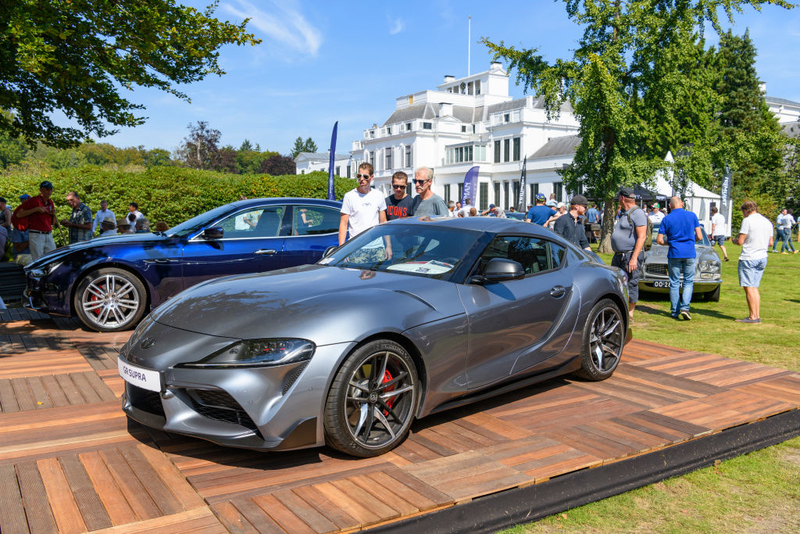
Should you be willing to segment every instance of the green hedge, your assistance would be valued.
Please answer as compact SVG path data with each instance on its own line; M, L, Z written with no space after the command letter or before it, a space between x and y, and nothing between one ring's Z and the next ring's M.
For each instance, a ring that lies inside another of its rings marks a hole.
M270 197L300 197L327 198L327 173L319 172L301 175L273 176L260 174L252 175L238 175L171 167L155 167L144 172L124 172L85 166L81 169L57 171L34 175L12 174L0 175L0 196L5 197L14 208L19 204L18 196L24 193L37 196L39 183L43 180L50 180L54 186L53 198L59 220L68 218L71 209L66 201L67 191L76 191L95 214L102 199L108 200L109 208L119 217L127 213L127 207L130 202L137 202L140 210L152 224L163 219L170 227L208 210L239 199L242 194L249 198ZM337 177L335 181L336 199L341 200L344 194L356 185L353 180Z

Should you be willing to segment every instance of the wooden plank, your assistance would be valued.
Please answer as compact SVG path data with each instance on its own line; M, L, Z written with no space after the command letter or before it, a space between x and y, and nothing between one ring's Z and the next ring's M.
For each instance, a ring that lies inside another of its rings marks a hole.
M61 465L75 500L88 530L92 531L111 527L112 523L103 505L102 501L96 491L87 472L76 455L69 455L60 458Z
M372 482L369 488L385 488L390 495L393 494L399 499L410 504L417 511L423 511L437 507L439 503L403 483L385 472L377 472L366 475L367 479ZM415 478L420 485L425 484ZM449 500L449 497L444 498Z
M321 493L339 508L343 510L357 521L359 526L363 527L378 522L381 518L370 509L355 501L330 482L323 482L325 483L316 484L312 487Z
M233 500L233 504L249 523L253 525L261 534L286 534L286 531L276 522L259 506L249 498Z
M134 522L138 519L135 513L128 503L109 470L99 452L94 451L78 455L79 459L84 467L95 488L113 525L121 525Z
M360 522L351 515L332 501L315 487L311 486L302 486L291 490L303 500L311 505L315 508L329 520L343 530L357 528Z
M159 533L170 534L174 533L187 534L193 532L200 532L204 534L223 534L227 531L208 508L199 508L180 513L114 527L106 532L117 534Z
M259 506L285 531L292 534L315 534L315 531L311 528L288 507L286 505L271 494L255 496L252 500Z
M402 484L434 502L438 506L449 504L453 504L453 499L449 496L407 472L405 469L386 469L384 473ZM413 501L408 501L415 504Z
M23 378L13 378L11 382L14 392L15 397L19 406L20 411L31 410L35 408L36 404L27 381Z
M45 375L41 377L43 385L47 391L48 396L55 407L67 406L70 404L63 390L53 375Z
M37 461L37 465L44 485L48 500L57 524L59 532L65 534L77 534L86 532L87 528L73 496L71 489L57 458L48 458Z
M141 520L154 518L162 515L159 509L133 472L130 467L125 461L118 450L113 449L111 450L101 451L100 454L125 498L139 519Z
M212 510L225 528L232 534L257 534L258 530L246 519L232 503L228 502L221 502L211 506Z
M57 374L55 377L62 390L69 401L71 405L85 404L84 398L81 394L69 375L65 374Z
M29 534L28 526L25 516L25 511L18 483L15 469L13 465L0 466L0 488L2 488L2 494L0 494L0 532L7 534Z
M136 447L131 446L127 447L122 447L118 450L125 459L133 472L145 488L163 515L168 515L180 512L184 510L182 505L160 478L139 450Z
M83 373L70 373L69 375L78 390L82 395L86 403L98 403L103 401L103 400L94 389L86 378Z
M316 533L325 533L339 531L338 527L324 515L317 510L314 506L300 498L297 494L290 490L284 490L273 494L275 498L279 500Z
M205 501L197 493L186 480L177 468L162 452L144 444L139 444L138 448L140 452L146 459L161 479L181 503L184 509L188 509L205 506Z
M14 393L13 387L10 379L0 379L0 409L3 413L18 412L20 409Z
M27 380L35 402L36 409L51 408L53 404L40 378L38 377L29 377Z
M360 488L370 494L372 498L379 500L397 510L401 516L411 515L419 511L417 507L407 501L391 488L384 484L380 483L368 475L359 475L348 479Z
M117 397L111 390L100 378L95 372L90 371L81 374L91 387L93 391L97 394L101 402L114 401Z
M46 491L35 462L24 462L16 465L17 476L28 523L31 534L56 532L57 528L55 519L48 503Z
M354 501L379 516L381 520L392 519L400 515L399 510L389 504L374 498L374 496L357 485L352 481L348 479L333 480L331 484L341 491Z

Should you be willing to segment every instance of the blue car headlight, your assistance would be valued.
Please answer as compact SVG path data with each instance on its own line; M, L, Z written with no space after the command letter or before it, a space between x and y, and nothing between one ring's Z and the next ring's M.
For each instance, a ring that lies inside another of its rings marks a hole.
M27 270L28 274L32 276L37 278L41 278L47 276L61 266L63 262L54 262L47 264L40 267L29 269Z
M310 360L316 348L313 342L301 339L263 339L261 340L243 340L217 352L197 362L179 364L175 367L184 368L230 368L274 366L300 362Z

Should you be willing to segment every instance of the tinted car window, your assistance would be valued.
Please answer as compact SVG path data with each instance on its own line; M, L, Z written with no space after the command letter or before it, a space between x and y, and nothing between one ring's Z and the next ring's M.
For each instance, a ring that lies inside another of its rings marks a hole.
M481 272L488 261L494 258L501 258L510 259L519 263L523 266L526 274L531 274L551 270L560 267L564 260L566 250L561 246L541 238L518 236L499 236L493 239L481 256L479 266Z
M221 226L224 231L224 238L257 238L274 237L278 236L280 231L282 218L285 210L285 206L268 206L266 207L258 207L237 213L221 221L217 226Z
M312 206L296 206L294 209L293 226L292 235L317 235L334 233L338 232L340 217L340 212L336 210L326 207Z

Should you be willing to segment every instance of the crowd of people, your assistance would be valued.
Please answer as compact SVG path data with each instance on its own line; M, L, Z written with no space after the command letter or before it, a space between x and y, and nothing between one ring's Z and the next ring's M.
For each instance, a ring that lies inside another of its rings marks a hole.
M66 200L72 211L67 219L57 220L55 206L52 198L54 191L53 183L47 180L40 182L38 195L32 196L25 194L19 196L19 205L13 209L4 198L0 197L0 257L4 257L7 243L11 242L11 255L14 262L24 266L56 248L53 234L56 229L67 228L67 243L72 244L90 240L94 237L104 237L121 234L150 233L150 223L140 211L137 202L131 202L125 217L118 221L116 215L109 209L107 200L100 201L100 208L94 216L90 207L83 202L79 194L73 190L66 193ZM158 222L156 231L166 231L168 228L165 222Z

